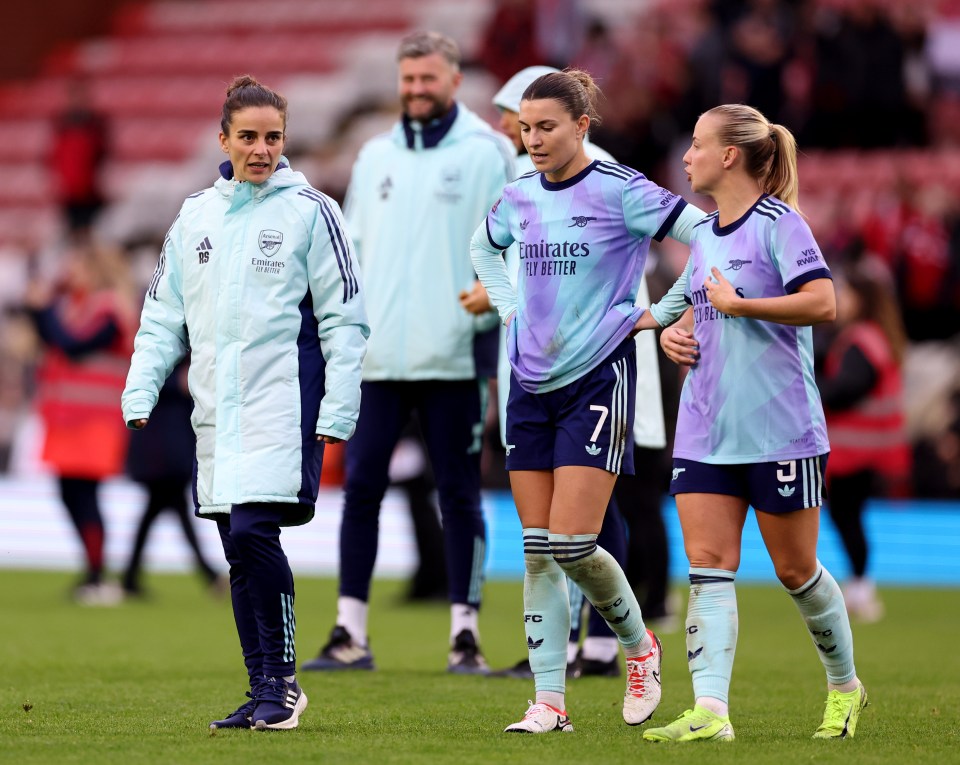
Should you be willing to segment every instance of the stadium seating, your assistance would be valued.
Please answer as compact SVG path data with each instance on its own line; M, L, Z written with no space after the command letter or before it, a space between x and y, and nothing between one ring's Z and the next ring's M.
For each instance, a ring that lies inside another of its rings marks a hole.
M113 204L104 217L105 235L122 240L163 229L184 195L209 182L211 161L216 153L217 110L227 81L245 71L282 90L291 102L290 148L307 154L329 138L338 119L360 103L390 102L395 82L388 76L398 35L414 27L443 29L456 37L468 52L476 43L492 4L486 0L364 0L361 14L354 0L274 0L266 6L258 0L206 0L194 2L153 1L128 5L116 15L109 36L60 49L48 57L38 78L0 87L0 141L17 148L18 160L11 182L0 188L0 241L51 243L61 232L45 163L51 135L50 121L63 107L68 82L79 75L87 81L93 105L109 118L111 151L104 178L105 192ZM951 151L832 152L801 155L802 203L814 223L836 216L838 207L855 217L863 216L903 184L934 180L941 186L960 193L960 156ZM321 160L306 157L306 167L324 167L332 173L334 187L343 183L360 142L389 123L390 115L371 114L339 148L343 156ZM622 4L616 0L588 0L590 11L625 29ZM474 106L488 103L486 84L473 73L464 86L463 98ZM320 186L326 179L311 177Z
M0 241L51 243L61 232L45 163L51 135L50 120L64 107L67 83L79 76L87 83L93 105L108 118L110 127L110 158L105 171L105 192L111 200L123 200L144 185L169 184L171 197L182 197L186 192L177 182L191 177L179 167L192 159L205 139L212 145L217 128L217 112L227 81L246 71L277 88L293 76L350 86L336 75L351 65L359 51L369 59L371 40L390 57L398 34L416 24L430 4L413 0L366 0L361 15L352 0L275 0L268 5L252 0L211 0L190 3L157 1L134 5L116 14L111 35L58 50L47 59L40 77L0 87L0 139L18 148L18 164L12 180L0 190ZM330 124L338 115L331 109L322 118ZM383 35L389 35L389 45L383 46ZM328 124L313 128L321 134Z

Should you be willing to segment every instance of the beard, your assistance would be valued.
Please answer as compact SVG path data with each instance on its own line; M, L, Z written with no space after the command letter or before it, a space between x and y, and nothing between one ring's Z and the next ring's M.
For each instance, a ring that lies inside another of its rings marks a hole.
M424 123L428 123L436 119L443 117L449 110L449 105L428 96L429 97L408 97L402 99L402 105L403 111L409 119L415 120ZM415 104L416 114L411 113L411 104ZM429 107L426 106L429 101Z

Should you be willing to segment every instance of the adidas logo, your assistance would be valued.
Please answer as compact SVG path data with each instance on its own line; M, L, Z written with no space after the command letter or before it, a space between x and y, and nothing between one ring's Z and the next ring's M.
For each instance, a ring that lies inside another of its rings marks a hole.
M527 646L529 650L533 650L538 648L542 645L543 639L535 641L530 637L528 636L527 642Z
M702 653L704 647L701 647L692 652L688 650L688 661L691 661L696 658Z
M597 456L602 451L602 447L597 447L595 443L591 444L586 446L585 447L586 452L592 456Z
M606 619L610 624L614 625L618 625L623 623L629 618L631 611L628 609L626 613L621 616L614 619Z
M685 468L673 468L672 473L672 480L677 480L680 474L686 470Z
M786 498L790 497L796 492L796 487L784 486L778 488L778 492L782 497Z
M209 260L210 252L212 249L212 245L208 237L204 237L201 243L195 248L198 253L198 260L200 264L206 264Z
M525 219L520 224L520 229L521 231L525 231L529 224L529 221Z

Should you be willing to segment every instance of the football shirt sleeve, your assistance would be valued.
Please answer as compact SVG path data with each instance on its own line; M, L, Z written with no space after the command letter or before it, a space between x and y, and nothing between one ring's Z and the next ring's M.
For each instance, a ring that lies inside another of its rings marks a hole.
M637 237L650 237L660 242L671 230L687 203L677 195L648 180L641 173L637 173L625 183L622 192L623 214L628 230Z
M771 248L773 257L782 279L785 291L789 294L794 292L805 283L821 278L832 278L831 273L808 225L798 213L792 211L779 217L773 226Z
M689 257L682 273L661 300L650 306L650 311L654 318L661 327L665 327L679 319L688 308L691 303L688 289L691 264Z
M497 308L504 323L517 308L517 294L511 283L504 258L503 253L515 240L506 222L508 216L505 202L502 198L493 205L491 210L475 231L470 244L470 252L475 272L488 293L491 301Z
M668 233L670 237L684 244L689 244L694 227L707 215L704 211L692 204L686 203L680 210L679 214Z

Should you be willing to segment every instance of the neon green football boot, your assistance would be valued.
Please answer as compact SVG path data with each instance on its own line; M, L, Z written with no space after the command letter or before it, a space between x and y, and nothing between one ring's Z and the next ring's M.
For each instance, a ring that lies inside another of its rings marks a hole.
M845 693L835 690L830 691L827 698L822 723L813 735L814 739L821 739L854 737L860 714L867 705L867 694L863 685L859 684L855 690Z
M658 728L650 728L644 731L643 740L658 742L724 741L733 741L735 737L733 728L728 717L722 717L696 704L693 710L687 710L674 721L666 726Z

